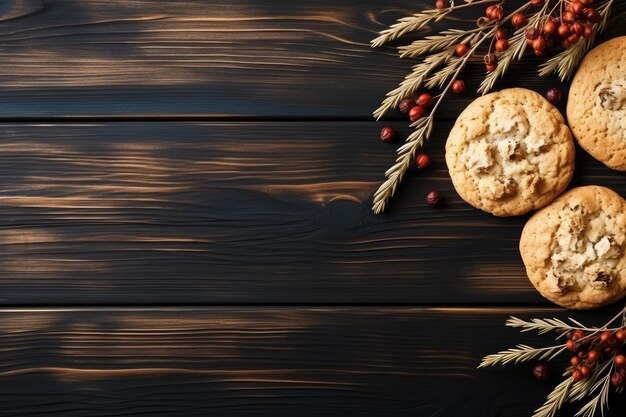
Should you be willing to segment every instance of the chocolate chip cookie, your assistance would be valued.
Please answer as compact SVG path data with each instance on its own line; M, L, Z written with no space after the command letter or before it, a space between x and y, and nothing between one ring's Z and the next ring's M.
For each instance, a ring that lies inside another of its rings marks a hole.
M520 251L530 281L544 297L561 306L572 309L592 309L614 302L626 295L626 258L625 254L626 228L626 201L612 190L598 186L586 186L570 190L533 216L524 227L520 242Z
M498 216L511 216L520 215L545 206L563 191L570 181L574 171L575 148L571 134L561 114L540 94L527 89L513 88L489 94L476 99L461 113L450 133L446 145L446 161L455 189L464 200L475 207Z
M567 115L570 126L575 137L583 149L610 168L621 171L626 171L626 35L602 43L587 54L581 64L575 76L570 89L567 107Z

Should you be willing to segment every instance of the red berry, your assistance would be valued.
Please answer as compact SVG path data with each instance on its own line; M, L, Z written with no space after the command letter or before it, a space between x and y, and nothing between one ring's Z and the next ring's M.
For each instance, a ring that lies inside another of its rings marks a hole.
M591 373L591 367L590 367L587 365L583 365L580 369L580 370L582 374L583 378L588 378Z
M535 54L539 55L543 53L545 50L546 46L546 42L544 38L540 36L541 37L539 37L532 41L532 46L534 50Z
M571 340L567 340L566 345L567 350L574 352L577 350L577 346L576 342L570 339Z
M615 337L618 341L623 342L625 339L626 341L626 330L622 329L620 329L615 333Z
M504 16L504 11L502 7L503 6L497 5L493 9L491 18L494 20L501 20Z
M526 29L525 34L526 39L531 40L533 40L540 36L540 31L536 28L533 27L531 28Z
M572 356L570 360L570 364L574 367L576 367L580 365L581 361L580 357L576 356Z
M506 30L500 28L496 30L495 35L496 40L505 39L507 38L507 34Z
M613 336L612 336L607 343L607 345L615 350L616 350L619 348L620 342Z
M583 375L581 371L577 369L572 372L572 377L574 381L579 381L583 379Z
M544 0L531 0L532 5L537 6L542 5Z
M438 191L434 190L432 191L431 191L427 194L425 199L426 203L432 206L436 206L440 204L442 199L441 195Z
M459 79L456 79L452 84L452 91L457 94L460 94L464 92L466 87L464 81Z
M419 169L423 169L428 167L431 163L430 157L427 154L424 153L420 154L416 157L416 165Z
M583 338L584 336L585 338L585 332L579 329L575 329L571 334L571 336L570 338L575 341Z
M568 10L563 13L561 18L563 22L569 23L573 23L575 20L575 16L573 12Z
M486 69L488 72L492 72L496 70L497 66L496 64L488 64L486 65Z
M575 0L571 3L570 7L573 12L577 15L578 15L583 11L584 5L580 2L576 0Z
M534 378L540 381L542 381L546 380L549 376L549 369L547 365L541 363L534 366L532 371Z
M487 65L495 65L498 61L496 55L492 53L489 53L484 56L484 63Z
M554 34L557 29L557 26L555 22L551 20L548 20L544 25L542 29L543 33L544 33L548 35Z
M565 38L569 36L570 34L570 29L568 25L566 24L560 24L558 28L558 33L560 37Z
M525 16L521 13L516 13L511 17L511 22L514 27L519 28L526 25L527 24L527 20Z
M469 50L468 46L464 44L460 43L462 44L458 44L455 49L455 54L460 57L464 56Z
M420 106L424 108L425 108L429 107L432 103L432 98L430 94L426 93L424 93L419 96L417 101Z
M624 386L626 381L626 377L622 374L619 372L615 372L611 377L611 384L615 387L619 388Z
M575 22L572 26L572 31L576 34L580 36L583 35L584 31L584 26L583 24L579 22Z
M618 354L620 355L616 355L614 359L616 365L621 368L625 368L626 366L626 356L622 355L624 354Z
M414 122L420 118L421 118L424 112L424 110L421 106L417 105L410 109L409 116L411 121Z
M591 8L587 8L583 10L582 15L584 19L590 22L595 23L599 22L601 20L601 16L599 14L595 9Z
M546 93L546 97L548 101L554 105L556 105L560 103L562 99L562 95L561 91L557 88L550 88ZM584 333L583 332L583 336L579 337L580 338L584 337ZM572 338L573 340L577 340L578 339L573 339L573 336Z
M593 27L590 25L588 24L584 26L583 37L587 39L591 38L593 36L594 32Z
M382 128L380 135L381 140L385 142L388 142L394 140L396 136L396 132L393 128L389 126L386 126Z
M503 52L507 49L509 45L507 40L505 39L500 39L496 41L495 46L495 50L499 52Z
M589 363L593 363L597 361L599 357L599 353L597 351L593 350L592 350L587 353L586 361Z
M605 344L609 342L609 341L613 336L611 332L610 331L606 331L600 334L600 343Z
M401 101L399 105L399 109L402 113L407 114L409 113L412 108L416 105L415 101L411 98L406 98Z
M435 7L438 9L442 9L446 7L446 4L444 0L437 0L435 4Z

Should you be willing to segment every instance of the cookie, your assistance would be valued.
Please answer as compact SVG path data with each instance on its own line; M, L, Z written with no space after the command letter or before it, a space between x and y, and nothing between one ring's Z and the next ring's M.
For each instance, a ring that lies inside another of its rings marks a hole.
M571 133L559 111L538 93L526 89L512 88L489 94L476 99L461 113L450 133L446 145L446 161L455 189L464 200L475 207L498 216L511 216L520 215L545 206L565 189L573 175L575 150Z
M626 171L626 36L622 36L603 43L592 50L585 56L575 76L570 89L567 107L567 115L569 124L576 139L583 149L610 168L621 171Z
M572 309L593 309L616 301L626 295L626 258L625 254L626 228L626 201L610 189L598 186L586 186L570 190L558 198L548 206L534 214L524 227L520 241L520 252L530 281L545 298L561 306Z

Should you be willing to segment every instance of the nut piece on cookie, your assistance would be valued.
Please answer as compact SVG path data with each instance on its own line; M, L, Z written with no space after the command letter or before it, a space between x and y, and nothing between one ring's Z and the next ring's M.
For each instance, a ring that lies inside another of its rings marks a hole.
M584 278L589 282L592 287L596 289L603 290L608 289L613 279L614 272L610 268L606 268L600 264L592 264L584 270Z
M580 65L570 88L567 106L567 116L574 136L583 149L610 168L621 171L626 171L626 36L621 36L610 40L599 45L587 54Z
M502 160L514 160L522 156L521 150L520 141L515 138L509 138L497 142L497 146L501 161Z
M515 193L517 189L517 185L514 181L510 179L506 179L490 177L484 177L479 180L479 186L487 197L494 200L498 200L506 197L511 195Z
M588 186L573 189L565 193L548 206L536 213L525 225L520 242L520 250L530 281L544 297L566 308L579 309L591 309L612 303L626 295L626 201L612 190L597 186Z
M527 152L537 155L541 153L545 148L547 144L545 138L538 136L534 131L533 134L527 136L524 140L524 142Z
M486 141L483 141L470 144L468 164L469 168L475 171L485 171L489 169L494 163L492 152L492 148Z
M542 96L530 90L514 88L486 95L477 99L468 106L458 118L448 138L446 145L446 160L453 183L460 196L467 202L475 207L498 216L515 216L543 207L563 191L571 179L574 169L574 146L572 136L561 114Z
M618 111L622 109L626 100L626 80L620 79L610 83L605 84L598 90L598 96L600 103L600 107L608 111Z

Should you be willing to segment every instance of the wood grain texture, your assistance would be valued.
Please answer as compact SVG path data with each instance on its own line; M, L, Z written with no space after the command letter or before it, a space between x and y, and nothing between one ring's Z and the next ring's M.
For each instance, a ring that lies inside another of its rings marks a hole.
M528 367L475 371L481 356L520 342L540 343L502 326L508 315L564 317L565 312L549 307L528 284L515 246L525 218L496 219L470 208L455 195L443 163L443 144L452 120L472 96L452 96L443 106L429 150L435 162L431 170L410 173L387 215L374 217L369 210L371 196L396 149L377 141L380 124L342 120L366 120L385 94L403 78L413 62L399 60L392 47L373 51L367 44L375 33L397 18L423 8L432 0L259 2L251 0L5 0L0 3L0 121L23 120L38 123L0 125L0 306L0 417L33 416L325 416L528 417L558 379L533 384ZM284 304L508 304L507 308L321 307L204 307L136 308L140 304L209 304L213 303ZM575 184L605 184L626 195L623 179L580 152ZM498 86L525 85L541 92L556 83L554 78L539 79L518 67ZM276 119L282 122L166 123L163 118ZM434 211L422 202L424 193L438 187L447 198L443 207ZM19 305L127 305L127 308L23 308ZM477 88L482 66L478 58L465 77L470 90ZM99 118L150 118L150 123L98 123ZM586 322L602 323L612 310L575 316ZM624 415L624 397L612 400L611 417ZM618 2L615 22L624 21L626 2ZM56 120L89 119L87 123L52 124ZM625 34L623 25L612 24L611 35ZM511 307L523 303L539 304L540 308ZM406 136L405 121L396 126ZM306 118L327 122L291 121Z
M435 163L427 171L411 171L387 214L375 217L370 211L371 197L394 155L395 145L380 143L376 122L271 122L185 123L152 123L0 125L0 243L0 304L7 305L65 304L288 303L405 303L417 304L544 303L526 278L517 247L520 231L527 217L500 220L472 208L456 196L443 161L444 138L451 125L438 122L429 150ZM574 184L602 184L626 195L623 175L610 171L580 152ZM437 210L426 205L422 198L432 187L441 190L446 202Z
M167 116L292 118L305 117L368 119L386 93L401 81L415 61L399 60L393 46L373 51L368 44L376 33L398 18L415 12L433 4L431 0L344 1L316 0L265 2L250 0L183 0L167 2L158 0L6 0L0 8L0 52L3 62L0 68L0 119L51 117L120 117ZM539 79L533 71L522 71L518 64L498 87L521 85L544 91L556 83L553 77ZM448 98L440 113L442 117L455 117L471 99L470 94ZM476 89L483 74L482 58L478 57L465 77L470 92ZM626 10L625 2L616 2L615 22L624 21ZM611 24L611 35L626 34L624 24ZM456 19L474 23L476 14L462 13Z
M531 379L531 365L475 370L483 355L523 342L538 345L553 342L549 337L540 338L504 328L504 322L510 314L526 317L542 316L566 318L562 309L529 309L309 308L173 308L169 309L100 309L4 310L0 312L0 414L4 417L31 416L193 416L355 416L528 417L557 382L561 361L553 365L553 378L542 384ZM626 408L624 397L613 396L609 417L622 416ZM585 322L601 324L613 311L584 313Z

